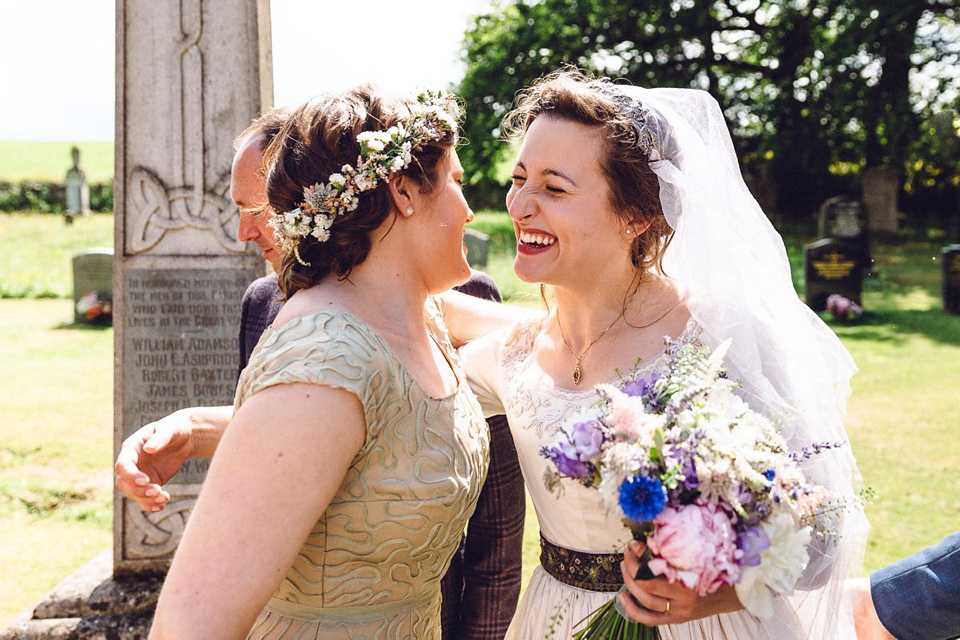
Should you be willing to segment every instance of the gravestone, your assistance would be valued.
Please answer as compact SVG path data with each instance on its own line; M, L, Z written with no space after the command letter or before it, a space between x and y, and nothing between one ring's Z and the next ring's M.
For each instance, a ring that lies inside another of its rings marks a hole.
M240 300L247 284L264 273L265 262L257 250L236 239L239 215L229 196L229 177L235 136L272 104L269 0L182 0L175 2L116 0L116 72L114 318L115 333L114 455L125 437L143 425L183 406L232 404L237 365ZM114 492L114 544L109 563L97 558L52 592L45 605L18 619L0 638L145 638L158 594L159 574L166 570L198 494L206 467L193 461L167 485L174 500L161 513L147 514Z
M895 170L879 167L864 170L862 177L862 201L867 212L869 230L884 233L896 233L898 226L898 209L897 204L899 189L899 175Z
M827 238L804 246L805 300L810 308L818 312L825 310L827 298L832 294L838 294L856 303L861 305L863 279L867 265L858 246L845 241L831 238Z
M486 266L488 257L489 235L466 227L464 235L464 240L467 250L467 260L471 267L482 267Z
M943 258L942 262L943 266L943 300L944 310L949 313L956 315L960 315L960 243L942 248Z
M79 167L80 151L75 145L71 150L72 166L68 171L65 178L65 196L66 204L65 213L68 218L78 215L86 215L90 214L89 199L89 190L84 171Z
M838 196L825 201L821 207L818 218L818 229L820 238L832 238L843 240L859 247L865 260L869 260L869 248L866 213L861 203L842 196Z
M82 310L81 300L88 299L92 294L99 302L113 302L113 267L114 253L112 249L101 248L88 250L72 257L73 284L74 323L83 323L97 318Z

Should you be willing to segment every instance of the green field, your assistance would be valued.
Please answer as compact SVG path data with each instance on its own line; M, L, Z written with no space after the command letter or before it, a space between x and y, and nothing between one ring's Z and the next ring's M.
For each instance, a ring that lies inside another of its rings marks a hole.
M88 183L105 183L113 181L114 169L114 141L0 141L0 181L17 182L28 180L51 182L63 182L66 172L72 167L71 148L76 145L80 151L80 168L85 172Z
M0 366L5 372L5 383L0 388L4 408L0 428L0 567L0 629L80 565L111 545L112 537L112 329L78 329L65 324L73 320L71 300L0 300Z
M71 325L71 300L0 300L0 365L7 381L0 389L0 514L0 629L76 568L111 544L113 331L109 328L83 329ZM863 304L869 312L863 324L834 327L861 369L854 379L847 424L865 482L876 490L879 497L866 508L872 525L864 569L869 571L932 543L956 528L960 502L960 448L955 446L960 409L956 399L960 381L960 317L947 316L941 311L939 245L925 240L900 239L874 248L876 263ZM111 237L109 216L93 219L99 230L70 235L59 217L21 214L0 218L2 233L0 282L5 281L8 264L28 264L29 281L56 283L66 277L63 258ZM477 215L477 227L495 237L491 269L503 289L527 296L532 288L516 282L509 270L512 259L506 216L488 213ZM536 565L539 552L535 515L530 507L525 538L524 570L526 579ZM805 236L787 237L791 256L797 257ZM55 237L64 244L54 252L48 242Z

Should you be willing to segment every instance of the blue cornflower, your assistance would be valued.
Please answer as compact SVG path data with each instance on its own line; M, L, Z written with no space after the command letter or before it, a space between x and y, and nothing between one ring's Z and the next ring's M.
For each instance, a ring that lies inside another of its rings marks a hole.
M661 513L666 505L667 495L665 488L659 480L640 476L634 476L624 481L620 488L618 503L627 518L640 522L651 521Z
M772 482L775 477L775 471L773 470L768 470L763 472L764 477L769 481Z

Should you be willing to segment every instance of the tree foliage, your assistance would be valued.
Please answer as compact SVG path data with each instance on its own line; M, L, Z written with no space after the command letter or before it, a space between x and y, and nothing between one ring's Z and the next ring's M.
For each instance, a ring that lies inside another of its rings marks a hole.
M640 85L697 87L712 92L724 109L746 169L775 183L780 211L788 214L810 212L825 197L849 189L858 170L872 166L890 166L910 177L907 165L928 151L922 146L921 126L945 108L960 106L960 73L943 71L960 68L960 29L954 0L646 0L643 4L605 0L515 0L477 18L465 36L466 74L459 88L468 108L467 135L471 143L463 149L462 159L480 193L493 187L504 147L497 127L517 91L541 76L568 64Z

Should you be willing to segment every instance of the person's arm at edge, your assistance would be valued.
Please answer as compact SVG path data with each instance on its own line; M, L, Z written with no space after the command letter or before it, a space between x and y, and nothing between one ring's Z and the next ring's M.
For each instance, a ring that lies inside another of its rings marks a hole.
M115 465L115 486L145 511L159 512L170 499L169 493L162 488L179 470L188 457L211 458L233 413L233 406L226 405L213 407L192 407L179 410L140 428L122 442Z
M481 299L456 291L451 290L438 295L442 310L452 343L457 348L475 339L509 326L519 320L540 317L544 314L542 310L518 307Z
M302 544L338 490L349 467L367 436L365 418L359 399L346 390L312 384L275 385L255 394L240 408L223 437L160 594L150 638L156 640L202 638L240 638L245 635L296 558ZM308 491L290 491L292 479L312 489Z

